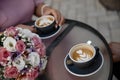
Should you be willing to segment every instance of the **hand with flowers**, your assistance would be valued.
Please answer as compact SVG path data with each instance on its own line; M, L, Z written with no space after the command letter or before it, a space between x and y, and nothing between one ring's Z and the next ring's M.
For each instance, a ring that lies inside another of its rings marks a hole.
M7 30L3 32L5 33L0 34L0 73L3 73L1 74L0 75L0 80L6 79L21 80L35 80L37 76L38 76L40 72L44 70L47 62L47 58L45 54L45 46L40 38L37 34L31 32L30 30L26 29L19 28L15 27L11 27L7 29L5 29Z

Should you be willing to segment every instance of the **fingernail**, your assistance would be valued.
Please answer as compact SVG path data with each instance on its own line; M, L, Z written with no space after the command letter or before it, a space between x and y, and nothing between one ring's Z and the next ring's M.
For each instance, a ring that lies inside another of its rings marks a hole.
M59 26L62 26L60 23Z
M58 24L58 21L56 19L56 24Z
M57 26L59 25L55 25L55 28L59 27Z

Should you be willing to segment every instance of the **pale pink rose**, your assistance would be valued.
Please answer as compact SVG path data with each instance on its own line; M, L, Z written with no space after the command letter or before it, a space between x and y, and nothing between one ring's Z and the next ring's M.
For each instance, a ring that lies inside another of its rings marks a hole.
M26 46L22 40L18 40L20 41L17 41L16 46L15 45L16 50L20 52L24 52L26 48Z
M38 52L40 56L44 56L45 54L45 48L46 48L44 44L42 42L40 38L36 36L33 36L32 40L34 44L36 51L37 52Z
M33 36L32 39L34 46L36 47L42 43L41 39L39 37L35 36Z
M6 63L7 62L7 58L10 56L10 52L5 49L7 48L1 47L0 48L0 62Z
M8 36L12 36L13 37L18 34L18 32L15 27L11 26L12 27L7 28L5 34Z
M35 69L31 70L31 71L26 73L26 76L27 80L35 80L36 77L37 79L37 77L39 73L38 74L38 69Z
M8 78L17 78L19 74L17 68L12 66L13 67L6 67L5 69L4 76Z
M41 44L37 46L36 50L40 56L44 56L46 53L46 48L44 44L42 42Z

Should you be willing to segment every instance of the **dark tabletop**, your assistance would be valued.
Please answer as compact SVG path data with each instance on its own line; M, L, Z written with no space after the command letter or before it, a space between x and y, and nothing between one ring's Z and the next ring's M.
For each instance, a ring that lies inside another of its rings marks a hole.
M48 58L48 62L46 70L44 75L41 76L37 79L39 80L40 78L46 80L111 80L112 78L112 64L111 51L108 45L108 44L103 36L96 30L90 26L84 23L77 21L66 19L65 25L61 26L62 28L59 33L52 37L47 39L43 39L43 41L45 44L47 48L47 51L46 51ZM99 71L92 75L84 77L81 77L75 76L69 73L66 69L64 65L64 60L70 49L73 45L80 43L87 42L89 40L91 40L93 45L98 47L102 55L103 55L104 61L103 65ZM34 22L30 23L33 24L33 23Z

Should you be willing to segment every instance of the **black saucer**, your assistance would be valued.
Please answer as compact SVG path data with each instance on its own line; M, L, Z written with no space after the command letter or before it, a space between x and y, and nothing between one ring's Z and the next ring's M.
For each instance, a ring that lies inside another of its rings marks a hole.
M37 33L41 38L42 39L46 39L52 37L58 33L61 29L62 28L58 26L58 29L57 27L54 31L47 33L41 33L43 32Z
M89 76L96 73L96 72L100 70L103 65L104 61L104 60L103 56L101 52L98 52L96 56L96 58L93 63L94 64L92 64L89 66L85 68L79 68L77 67L73 64L67 64L67 60L70 60L69 56L67 55L64 60L64 63L65 67L69 73L73 74L73 75L82 77Z

